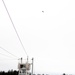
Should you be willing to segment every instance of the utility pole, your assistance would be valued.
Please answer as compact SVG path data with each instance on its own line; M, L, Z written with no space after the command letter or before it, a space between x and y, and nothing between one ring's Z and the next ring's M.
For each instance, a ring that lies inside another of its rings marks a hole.
M22 56L21 58L21 65L22 63Z
M33 63L34 59L33 57L32 59L32 75L33 75L33 65L34 61Z

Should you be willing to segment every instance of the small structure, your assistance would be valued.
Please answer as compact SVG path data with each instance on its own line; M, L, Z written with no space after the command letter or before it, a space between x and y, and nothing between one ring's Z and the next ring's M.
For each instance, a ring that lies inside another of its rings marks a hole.
M22 57L21 59L21 63L18 64L19 74L20 75L29 75L30 74L29 70L30 72L30 68L32 64L33 63L28 63L28 59L27 57L27 62L25 63L22 62ZM33 67L33 66L32 65L32 67ZM32 73L32 75L33 75L33 74Z

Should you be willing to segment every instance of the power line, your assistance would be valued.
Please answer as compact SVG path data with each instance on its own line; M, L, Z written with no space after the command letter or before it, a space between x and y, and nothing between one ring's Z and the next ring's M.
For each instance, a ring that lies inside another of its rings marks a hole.
M27 56L29 55L27 53L22 42L16 29L11 17L5 4L4 0L2 0L3 3L6 10L11 22L14 29L20 42L23 48L23 49Z
M8 56L4 54L0 53L0 55L11 58L11 57Z
M0 47L1 49L13 56L17 58L19 58L17 56L11 53L2 47Z
M13 59L9 59L3 58L5 59L0 59L1 61L5 61L10 60L8 61L12 60L17 61L19 59L15 59L11 58ZM5 54L0 53L2 55L3 55ZM5 56L6 56L7 55L5 55ZM9 57L9 56L8 55L8 57Z
M0 53L0 55L10 58L12 57L9 56L2 53ZM19 60L17 59L12 59L14 58L10 59L6 59L7 60ZM0 59L1 61L4 60L6 60L4 59Z

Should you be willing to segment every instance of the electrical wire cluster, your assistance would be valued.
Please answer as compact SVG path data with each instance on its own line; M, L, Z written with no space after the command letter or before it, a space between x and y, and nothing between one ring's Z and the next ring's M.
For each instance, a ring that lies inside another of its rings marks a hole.
M23 44L17 31L14 24L12 19L7 8L5 3L4 0L2 0L2 2L5 8L9 18L11 22L16 34L21 45L26 55L28 56L28 55ZM14 57L19 58L17 56L11 53L7 50L2 47L0 47L0 48L6 52ZM9 57L9 56L6 55L2 53L0 53L1 55Z

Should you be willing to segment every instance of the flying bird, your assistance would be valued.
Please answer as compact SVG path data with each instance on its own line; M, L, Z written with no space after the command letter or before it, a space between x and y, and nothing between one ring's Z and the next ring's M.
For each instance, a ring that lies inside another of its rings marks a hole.
M43 11L42 11L43 13L45 12Z

